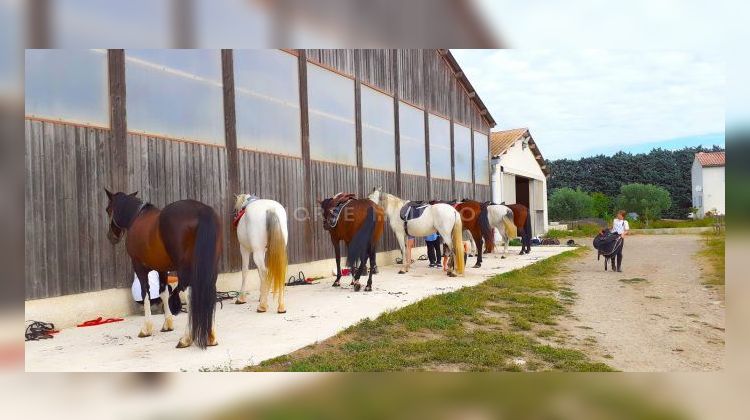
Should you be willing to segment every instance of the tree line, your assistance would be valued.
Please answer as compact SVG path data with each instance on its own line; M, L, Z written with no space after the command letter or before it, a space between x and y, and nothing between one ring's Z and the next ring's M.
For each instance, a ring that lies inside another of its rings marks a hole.
M548 189L551 198L555 191L565 187L587 193L591 196L592 203L583 205L597 205L599 211L602 205L611 206L617 203L617 198L621 196L623 186L629 184L644 184L663 188L669 193L670 201L668 207L662 211L660 217L685 219L692 206L691 181L691 168L695 154L699 152L723 151L718 145L711 148L700 147L688 147L678 150L667 150L656 148L647 153L634 154L621 151L611 156L600 155L573 160L569 159L547 160L549 170ZM595 196L591 193L602 193Z

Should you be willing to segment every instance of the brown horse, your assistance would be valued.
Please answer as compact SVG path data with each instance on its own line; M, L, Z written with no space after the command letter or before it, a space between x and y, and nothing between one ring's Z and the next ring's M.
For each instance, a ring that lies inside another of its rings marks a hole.
M106 211L110 219L109 241L115 245L121 240L123 233L127 230L126 249L131 258L134 271L140 281L146 319L138 337L146 337L152 334L153 326L150 317L148 274L151 270L158 271L160 278L160 297L164 304L165 320L161 332L173 331L173 319L167 303L168 297L166 286L168 271L178 271L178 286L173 292L185 292L189 319L185 335L178 341L177 348L189 347L194 341L199 348L217 345L214 324L214 314L216 299L216 283L218 272L218 260L221 253L221 233L218 216L211 207L194 200L183 200L169 204L162 210L137 198L136 194L112 193L105 189L109 201Z
M522 245L520 255L530 253L532 232L531 227L531 221L529 209L525 206L521 204L511 204L509 205L505 204L513 211L514 221L522 240Z
M350 269L353 277L352 283L355 291L359 291L361 287L359 279L366 268L367 259L370 259L370 268L365 291L372 291L372 276L377 270L375 262L375 245L382 235L384 223L384 210L369 199L356 199L353 194L345 194L339 193L333 197L319 201L323 212L323 228L329 232L335 252L337 271L337 276L332 286L339 287L341 275L340 254L340 240L344 241L347 247L347 265Z
M491 252L494 239L493 236L493 231L489 223L487 209L487 205L474 200L465 199L453 205L461 216L463 229L469 231L476 245L477 251L477 261L473 267L477 268L481 267L482 261L482 252L484 243L488 245L489 252Z

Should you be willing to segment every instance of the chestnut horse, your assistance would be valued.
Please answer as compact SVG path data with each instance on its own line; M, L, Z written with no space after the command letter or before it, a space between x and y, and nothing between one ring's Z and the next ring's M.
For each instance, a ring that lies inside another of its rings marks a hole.
M372 276L377 270L375 262L375 247L383 233L384 219L384 210L369 199L356 199L353 194L339 193L332 197L319 201L322 209L324 229L329 232L334 249L337 269L337 275L332 287L339 287L341 275L341 260L340 241L344 241L347 247L347 266L351 271L353 279L352 283L355 291L359 291L361 287L359 279L366 268L366 263L369 258L370 266L367 284L364 291L372 291Z
M459 212L464 230L469 231L476 246L477 252L477 260L473 268L481 268L483 244L487 244L490 251L494 240L492 227L490 225L487 210L487 206L477 201L466 199L452 205Z
M529 209L525 206L521 204L511 204L506 206L512 210L514 218L514 222L522 239L522 243L520 255L530 253L532 232L531 227L531 219Z
M109 200L106 210L110 220L109 240L114 245L121 240L123 233L127 230L126 249L132 261L133 268L140 282L144 306L145 323L138 336L145 337L152 335L153 325L151 319L149 296L148 273L153 269L160 274L160 297L164 304L165 320L161 332L173 331L173 317L167 304L169 294L166 288L168 271L178 271L178 286L172 293L185 292L189 319L185 335L178 341L177 348L189 347L193 342L202 349L217 344L214 323L214 315L216 300L216 282L218 274L218 262L221 251L221 233L218 216L211 207L195 200L182 200L169 204L162 210L137 198L137 192L130 194L105 190Z

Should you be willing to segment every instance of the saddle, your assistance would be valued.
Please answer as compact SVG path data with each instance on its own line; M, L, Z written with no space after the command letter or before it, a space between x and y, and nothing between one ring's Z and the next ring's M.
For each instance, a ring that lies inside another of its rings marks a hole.
M622 237L617 233L608 231L607 229L603 229L593 240L593 247L598 250L598 258L602 255L608 257L614 254L622 244Z
M332 219L330 223L330 227L332 228L336 227L339 217L343 209L348 203L356 198L356 194L352 193L339 193L331 198L331 205L333 206L332 213Z
M425 209L431 205L422 201L408 201L400 210L400 217L404 223L404 228L407 235L409 235L408 230L408 221L418 218L422 215Z
M236 228L239 222L244 215L246 210L246 207L253 202L258 200L259 198L260 197L254 195L250 195L248 196L247 196L241 208L233 220L232 224Z

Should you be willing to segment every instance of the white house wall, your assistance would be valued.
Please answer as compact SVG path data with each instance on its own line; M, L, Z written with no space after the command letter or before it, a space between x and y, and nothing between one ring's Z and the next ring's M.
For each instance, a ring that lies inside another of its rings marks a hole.
M725 167L704 167L702 170L703 194L703 212L713 210L717 210L719 214L725 214Z

